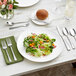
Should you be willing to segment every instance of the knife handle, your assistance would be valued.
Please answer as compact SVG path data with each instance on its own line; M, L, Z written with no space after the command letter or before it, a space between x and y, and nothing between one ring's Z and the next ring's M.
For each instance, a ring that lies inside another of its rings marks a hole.
M71 41L69 37L67 35L67 39L68 39L70 44L73 50L74 49L75 49L74 45Z
M63 37L61 36L62 39L67 50L70 51L70 49L69 45L67 45Z

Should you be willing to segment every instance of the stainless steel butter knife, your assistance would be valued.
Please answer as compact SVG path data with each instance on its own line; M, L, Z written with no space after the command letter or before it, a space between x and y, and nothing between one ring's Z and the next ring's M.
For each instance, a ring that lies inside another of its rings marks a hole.
M67 50L70 51L70 48L66 43L65 39L64 39L61 31L59 27L58 26L56 27L57 31L62 39Z

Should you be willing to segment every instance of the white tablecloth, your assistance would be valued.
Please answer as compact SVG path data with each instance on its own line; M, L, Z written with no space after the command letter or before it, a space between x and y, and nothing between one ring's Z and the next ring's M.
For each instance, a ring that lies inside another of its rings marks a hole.
M46 26L39 26L35 24L31 21L30 20L30 25L27 27L20 28L12 30L9 30L9 26L8 26L4 23L6 23L6 20L0 19L0 38L6 37L7 36L14 35L17 42L17 40L21 32L25 31L27 29L32 28L36 29L34 28L40 28L40 29L42 28L47 29L52 31L56 31L54 32L57 33L55 26L58 26L56 25L60 26L61 30L64 26L68 27L68 29L72 28L72 27L76 28L75 25L76 25L76 21L74 20L76 20L76 16L74 16L74 18L69 22L68 22L64 20L66 19L62 18L63 14L59 15L56 15L56 12L54 15L53 10L53 6L54 8L56 4L57 5L54 1L56 0L41 0L39 3L31 7L25 8L20 8L16 10L15 9L15 14L13 18L14 19L9 20L12 21L16 21L14 22L19 21L25 21L28 15L28 17L30 17L32 12L33 12L38 9L42 9L43 8L48 10L51 16L51 19L58 19L53 21L48 25ZM43 63L38 63L32 62L26 59L24 61L14 64L10 65L6 65L4 61L4 59L2 55L2 53L0 50L0 76L4 76L17 75L17 74L19 75L24 73L25 74L35 71L40 70L44 68L46 68L62 64L64 63L76 61L76 50L72 50L68 52L65 47L63 43L62 46L64 49L62 49L63 51L57 58L49 62Z

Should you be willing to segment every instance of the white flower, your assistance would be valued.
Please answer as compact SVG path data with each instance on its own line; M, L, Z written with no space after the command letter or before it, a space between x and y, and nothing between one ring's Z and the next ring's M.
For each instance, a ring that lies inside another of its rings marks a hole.
M5 5L3 3L2 8L5 8Z

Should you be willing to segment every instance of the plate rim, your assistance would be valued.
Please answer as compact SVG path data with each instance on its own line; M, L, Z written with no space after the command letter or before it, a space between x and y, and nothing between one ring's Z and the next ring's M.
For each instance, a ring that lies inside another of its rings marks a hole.
M41 1L39 0L38 1L30 5L25 6L27 5L23 6L18 5L20 4L16 4L17 6L21 8L28 7L32 6L38 3L39 2Z

